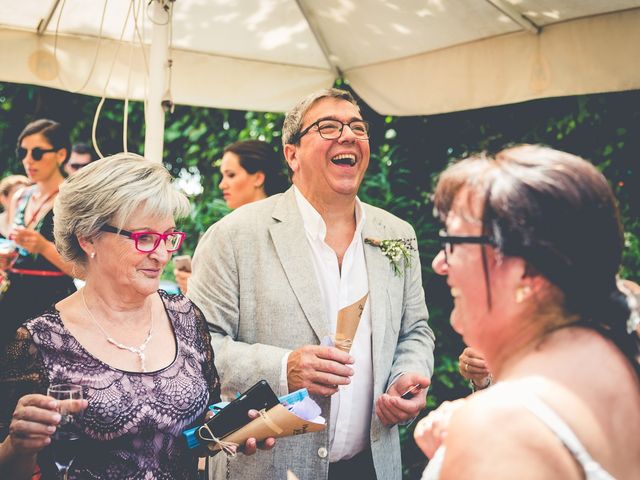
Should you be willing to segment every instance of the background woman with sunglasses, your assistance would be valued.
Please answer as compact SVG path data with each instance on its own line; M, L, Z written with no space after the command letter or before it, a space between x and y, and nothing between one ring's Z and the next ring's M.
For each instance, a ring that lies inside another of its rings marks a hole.
M85 274L85 287L57 303L54 309L26 322L17 332L4 357L0 354L0 390L7 393L0 398L0 478L29 478L36 460L46 477L54 468L51 456L56 450L45 448L60 421L44 393L53 384L82 384L86 409L80 425L80 441L75 442L69 479L128 479L139 478L196 480L197 476L197 452L189 450L181 432L202 422L208 405L220 401L220 386L205 318L193 303L181 295L170 295L158 289L162 271L186 236L176 229L175 219L189 214L189 200L173 186L170 175L162 165L131 154L119 154L90 164L65 182L55 203L55 240L61 254ZM257 446L253 438L244 445L244 453L254 453ZM264 447L271 448L275 440L267 439Z
M61 124L51 120L41 119L27 125L18 137L16 154L22 161L26 174L33 185L23 189L13 199L8 212L11 229L8 237L16 243L18 254L0 254L0 270L6 271L10 283L0 302L2 317L0 324L0 347L5 342L23 321L40 313L57 301L65 297L75 290L72 279L72 266L61 258L53 242L53 203L64 178L61 172L61 166L69 155L69 137Z

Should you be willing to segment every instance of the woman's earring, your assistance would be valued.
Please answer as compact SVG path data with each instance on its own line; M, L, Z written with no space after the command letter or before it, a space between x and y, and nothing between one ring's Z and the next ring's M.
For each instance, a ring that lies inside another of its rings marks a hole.
M96 254L95 252L91 252L90 257L90 258L94 259L96 255Z
M531 292L531 288L527 285L525 285L517 288L515 294L515 300L518 304L522 303L525 299L530 293Z

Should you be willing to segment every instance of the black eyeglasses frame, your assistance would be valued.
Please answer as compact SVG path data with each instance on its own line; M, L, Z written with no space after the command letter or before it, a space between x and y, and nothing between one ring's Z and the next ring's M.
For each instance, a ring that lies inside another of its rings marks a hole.
M36 148L31 149L31 156L34 161L40 161L45 153L49 153L56 152L62 148L43 149L39 147L34 147ZM29 150L22 147L17 147L15 152L18 160L23 160L26 156Z
M441 230L438 235L438 239L444 252L446 262L448 263L448 255L452 254L454 245L466 244L493 245L492 241L487 235L477 236L456 236L448 235L446 231Z
M342 135L344 127L347 126L353 131L351 125L354 123L360 123L364 124L366 132L366 137L361 138L356 136L356 140L362 141L369 140L370 122L360 119L356 119L346 123L339 120L328 118L324 118L315 121L307 127L293 136L292 141L293 144L297 144L301 139L305 135L315 126L318 127L318 132L321 137L326 140L334 140L340 138ZM322 131L319 127L319 123L329 121L340 123L341 125L338 136L332 138L327 138L323 136Z

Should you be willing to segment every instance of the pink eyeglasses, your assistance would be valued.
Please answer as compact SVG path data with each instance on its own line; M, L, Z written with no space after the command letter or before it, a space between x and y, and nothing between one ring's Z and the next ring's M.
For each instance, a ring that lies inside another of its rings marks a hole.
M174 252L179 249L186 236L185 232L176 231L161 233L149 231L144 231L132 232L125 230L121 230L110 225L105 224L100 229L101 231L118 234L134 240L136 249L140 252L145 253L151 253L157 249L161 241L165 242L167 252Z

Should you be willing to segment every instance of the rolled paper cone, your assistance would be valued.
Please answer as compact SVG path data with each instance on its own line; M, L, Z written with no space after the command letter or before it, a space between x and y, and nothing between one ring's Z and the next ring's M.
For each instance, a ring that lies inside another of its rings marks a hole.
M223 441L243 445L248 438L256 438L257 441L261 441L269 437L283 437L319 431L326 428L326 424L315 423L309 420L302 419L291 412L280 403L267 411L261 411L259 416L240 429L224 437ZM207 447L213 451L221 449L217 444L211 443Z
M334 342L337 348L348 353L350 351L368 296L368 291L363 297L354 303L339 310L338 315L335 338Z

